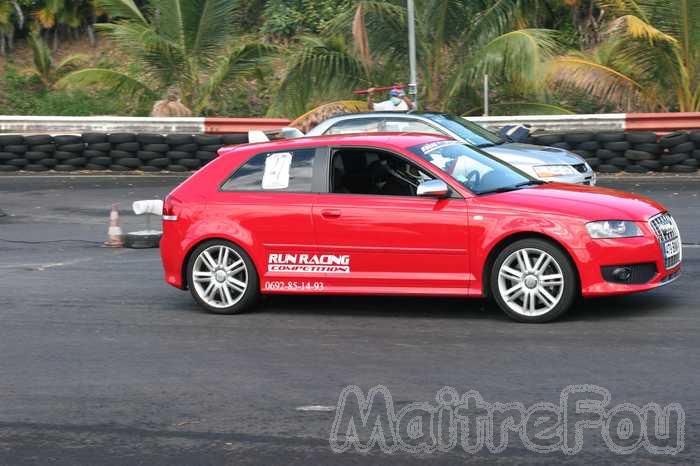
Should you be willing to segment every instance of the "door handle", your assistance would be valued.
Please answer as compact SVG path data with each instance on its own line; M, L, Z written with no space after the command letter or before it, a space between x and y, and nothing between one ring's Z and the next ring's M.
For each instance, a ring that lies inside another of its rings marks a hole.
M323 209L321 212L322 217L329 219L339 218L341 215L341 211L337 209Z

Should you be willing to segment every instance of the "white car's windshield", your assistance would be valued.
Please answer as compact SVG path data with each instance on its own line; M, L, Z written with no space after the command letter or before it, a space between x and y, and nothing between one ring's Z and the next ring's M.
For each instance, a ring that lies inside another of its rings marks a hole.
M502 138L477 124L462 118L446 114L426 114L425 117L446 128L451 131L469 144L479 147L488 147L504 143L505 142Z
M412 147L409 150L432 164L457 180L471 191L477 194L483 194L513 190L521 187L542 183L532 178L513 167L493 158L489 155L456 141L438 141Z

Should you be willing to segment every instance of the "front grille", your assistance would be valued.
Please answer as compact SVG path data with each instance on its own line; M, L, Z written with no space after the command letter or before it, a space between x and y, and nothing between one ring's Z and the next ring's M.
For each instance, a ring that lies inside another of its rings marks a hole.
M587 171L587 167L585 163L580 163L582 164L576 164L572 166L579 172L582 173L586 173Z
M678 265L682 259L682 246L679 231L676 222L670 214L666 213L661 213L649 219L649 224L659 242L664 260L666 269L672 268Z

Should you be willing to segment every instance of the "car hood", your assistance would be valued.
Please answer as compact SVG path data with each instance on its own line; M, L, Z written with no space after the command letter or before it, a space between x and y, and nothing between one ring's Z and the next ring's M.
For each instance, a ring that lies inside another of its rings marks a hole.
M481 148L486 152L512 164L517 165L528 165L559 164L579 164L585 162L582 158L566 150L552 147L518 143L505 143L495 146Z
M502 193L479 196L474 199L483 200L487 203L495 202L510 209L521 211L525 214L552 213L580 218L586 221L607 220L618 220L647 221L651 216L666 210L662 205L648 198L634 194L610 189L562 183L549 183L543 185Z

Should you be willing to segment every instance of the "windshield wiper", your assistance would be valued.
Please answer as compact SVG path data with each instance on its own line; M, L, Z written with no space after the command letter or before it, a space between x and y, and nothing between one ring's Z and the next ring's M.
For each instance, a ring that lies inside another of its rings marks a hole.
M521 187L533 185L540 185L548 183L542 180L534 179L530 180L516 184L515 187Z
M502 187L480 192L478 193L479 195L486 194L501 193L518 190L519 189L526 186L547 184L545 181L539 180L527 180L529 181L522 182L515 185Z

